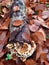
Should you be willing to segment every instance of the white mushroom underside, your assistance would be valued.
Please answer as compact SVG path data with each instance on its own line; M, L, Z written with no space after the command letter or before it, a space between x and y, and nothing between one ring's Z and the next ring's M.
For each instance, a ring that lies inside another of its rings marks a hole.
M31 45L26 43L28 46L28 50L26 52L22 53L21 54L20 49L17 49L17 53L15 54L19 57L22 57L27 58L31 56L34 52L36 48L36 44L34 43L33 42L33 47L31 47ZM16 48L15 47L15 49L16 49Z
M33 46L30 45L30 44L27 43L24 43L24 44L27 44L28 47L26 52L26 51L22 53L20 52L20 48L17 47L17 45L15 45L15 43L14 43L15 47L13 49L11 47L9 48L9 45L6 46L8 47L11 53L11 56L12 54L16 54L17 57L20 57L21 60L25 61L28 57L30 57L34 52L36 50L36 45L34 41L32 41ZM15 49L16 51L13 50ZM19 43L18 46L19 46ZM10 45L11 46L11 45Z

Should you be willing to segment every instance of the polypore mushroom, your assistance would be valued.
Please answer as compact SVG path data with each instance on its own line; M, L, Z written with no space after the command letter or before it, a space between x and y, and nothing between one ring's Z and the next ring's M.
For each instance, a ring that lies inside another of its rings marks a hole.
M23 24L23 21L21 20L16 20L15 22L14 20L13 26L19 26Z

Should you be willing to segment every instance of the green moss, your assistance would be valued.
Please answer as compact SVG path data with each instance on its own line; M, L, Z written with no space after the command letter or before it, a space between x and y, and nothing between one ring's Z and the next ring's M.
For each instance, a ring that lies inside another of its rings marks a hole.
M49 3L45 5L47 6L45 7L49 7Z
M38 15L38 11L35 11L35 14Z
M6 60L8 60L12 59L12 58L11 54L7 54Z
M46 36L47 39L49 39L49 36Z

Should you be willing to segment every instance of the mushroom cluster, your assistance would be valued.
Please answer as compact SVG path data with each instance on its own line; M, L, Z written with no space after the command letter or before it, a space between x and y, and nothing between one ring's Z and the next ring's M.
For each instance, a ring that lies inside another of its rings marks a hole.
M33 40L30 44L21 42L19 42L12 44L8 44L7 47L11 53L11 55L16 54L16 56L20 57L21 60L24 61L33 54L36 48L36 46Z

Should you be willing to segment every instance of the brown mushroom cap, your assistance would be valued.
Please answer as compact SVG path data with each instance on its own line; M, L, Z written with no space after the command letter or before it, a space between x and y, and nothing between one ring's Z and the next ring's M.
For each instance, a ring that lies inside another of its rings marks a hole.
M23 21L21 20L16 20L15 22L14 20L13 26L19 26L23 24Z

